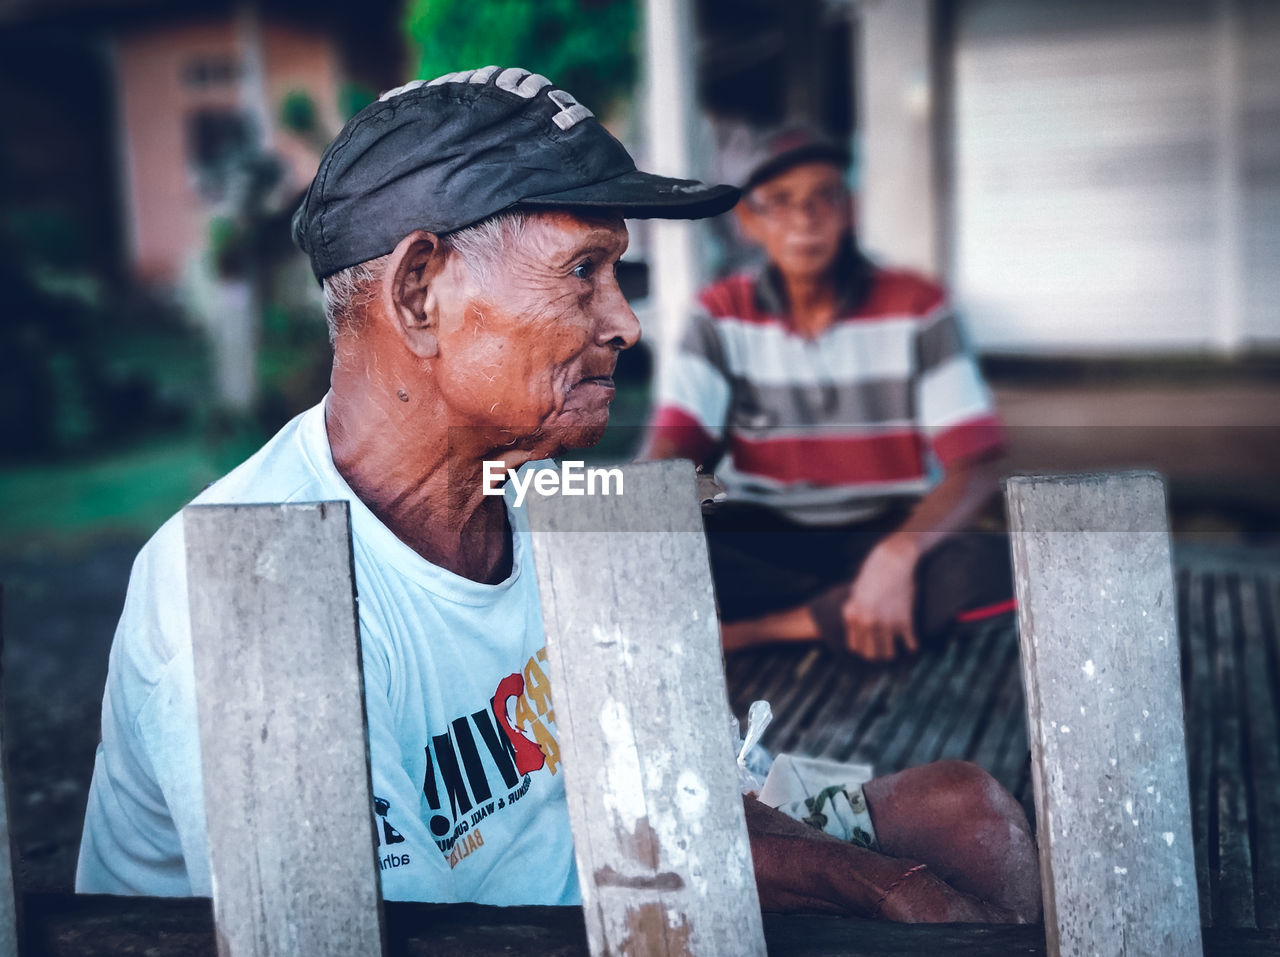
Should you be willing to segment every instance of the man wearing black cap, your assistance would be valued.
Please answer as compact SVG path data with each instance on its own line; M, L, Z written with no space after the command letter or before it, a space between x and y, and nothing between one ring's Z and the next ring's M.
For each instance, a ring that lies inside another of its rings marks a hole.
M1013 609L1007 541L1001 536L961 533L995 490L1002 434L987 391L943 292L937 285L911 273L877 267L857 249L844 170L849 158L843 147L805 130L791 128L771 138L744 182L738 217L744 234L767 254L766 268L724 280L704 291L681 348L664 373L650 444L652 457L684 456L714 469L728 489L727 502L706 519L726 649L763 641L824 639L835 648L878 661L945 635L960 622L980 621Z
M326 151L293 227L324 287L335 354L330 391L321 404L294 419L256 455L195 499L202 503L346 500L350 505L382 893L388 899L554 904L580 900L544 655L539 599L522 512L486 490L485 462L499 460L508 470L599 439L606 423L616 354L636 342L640 330L613 274L628 239L622 216L697 217L722 212L736 200L737 190L643 174L585 107L535 73L490 67L402 87L355 116ZM169 895L210 894L191 662L182 524L175 518L145 546L135 565L113 652L77 877L80 891ZM802 836L759 833L760 861L778 861L760 883L766 901L811 900L822 885L830 905L904 918L988 919L1033 913L1004 884L1036 863L1029 833L1000 848L1012 857L969 868L977 844L945 849L939 867L971 870L964 895L910 862L842 845L835 858L866 856L833 880L797 884L782 849L813 837L798 824ZM965 822L1005 819L1017 811L981 793L984 782L953 766L953 786L941 791L917 775L902 790L966 796ZM886 790L882 817L892 844L899 800Z

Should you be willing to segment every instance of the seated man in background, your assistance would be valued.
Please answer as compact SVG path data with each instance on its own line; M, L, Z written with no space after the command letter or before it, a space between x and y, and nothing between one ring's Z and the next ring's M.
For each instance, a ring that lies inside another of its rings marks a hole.
M385 899L497 904L574 904L581 900L545 661L542 613L524 512L502 497L486 495L486 463L499 460L510 469L599 441L607 422L618 353L636 343L640 329L614 274L629 239L623 216L700 217L725 211L737 190L646 175L586 107L536 73L488 67L406 85L357 114L328 149L294 223L294 234L323 285L334 353L330 392L288 424L254 456L196 498L199 503L349 501L377 838L402 862L380 872ZM179 515L148 541L135 564L112 652L75 887L81 892L169 896L211 894L205 803L196 715L182 520ZM836 841L749 800L752 847L763 907L843 911L906 920L1035 920L1040 908L1035 846L1022 808L976 765L942 762L869 782L865 790L881 853ZM517 786L523 795L483 818L483 837L456 853L472 798Z
M674 360L660 372L658 400L647 449L649 458L688 457L709 470L728 488L727 501L707 513L706 524L726 650L758 642L824 639L832 646L871 660L886 660L942 636L958 621L974 621L1012 610L1012 587L1006 537L965 532L996 488L1003 434L987 391L942 289L920 276L877 266L863 256L855 239L850 195L845 184L846 150L805 130L790 130L773 137L745 180L737 214L742 230L768 257L763 270L726 279L705 290Z

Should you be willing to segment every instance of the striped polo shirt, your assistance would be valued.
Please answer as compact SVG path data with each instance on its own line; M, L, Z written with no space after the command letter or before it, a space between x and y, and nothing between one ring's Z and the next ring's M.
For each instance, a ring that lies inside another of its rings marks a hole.
M1002 447L1002 429L975 360L964 344L957 320L941 287L913 273L876 267L855 253L846 277L838 319L812 339L796 332L786 313L780 278L773 269L730 277L704 290L676 356L662 369L653 429L687 457L714 468L732 500L769 505L803 524L833 524L873 517L892 500L923 495L950 463Z

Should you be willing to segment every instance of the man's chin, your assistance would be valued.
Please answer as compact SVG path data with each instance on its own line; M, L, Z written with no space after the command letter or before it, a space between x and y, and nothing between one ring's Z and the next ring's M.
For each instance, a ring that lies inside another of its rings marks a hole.
M559 441L560 450L578 449L590 447L596 445L602 438L607 425L607 419L605 422L577 424L555 430L556 437Z
M602 438L608 423L607 414L598 420L581 421L574 416L574 420L559 422L553 425L545 425L518 445L522 448L527 449L533 459L544 459L558 456L568 450L586 448L596 445Z

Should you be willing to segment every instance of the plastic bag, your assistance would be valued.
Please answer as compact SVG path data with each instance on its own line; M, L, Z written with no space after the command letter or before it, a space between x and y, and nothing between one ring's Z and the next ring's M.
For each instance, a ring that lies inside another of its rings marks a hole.
M752 703L748 711L746 731L739 735L737 718L730 716L735 739L740 740L737 762L739 787L742 793L759 793L773 760L771 755L759 743L773 716L769 701L759 700Z

